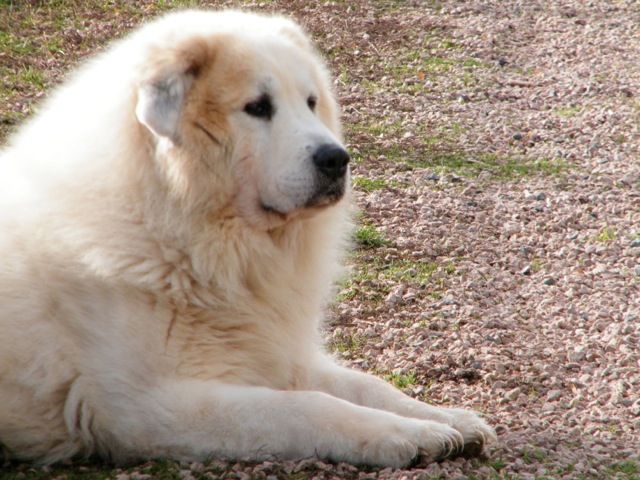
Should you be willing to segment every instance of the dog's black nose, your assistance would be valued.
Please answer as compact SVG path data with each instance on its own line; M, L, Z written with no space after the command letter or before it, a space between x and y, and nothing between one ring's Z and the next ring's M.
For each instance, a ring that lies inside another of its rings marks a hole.
M317 149L312 158L314 163L320 172L331 180L337 180L345 174L350 157L347 151L343 148L334 144L323 144Z

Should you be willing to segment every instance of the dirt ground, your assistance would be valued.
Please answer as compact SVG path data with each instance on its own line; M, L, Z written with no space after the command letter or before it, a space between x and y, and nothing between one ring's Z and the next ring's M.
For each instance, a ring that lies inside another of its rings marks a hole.
M349 365L376 373L413 396L437 404L476 408L497 428L499 440L486 459L460 459L403 470L374 470L314 461L251 464L218 462L184 464L162 461L122 468L90 462L42 469L8 462L0 468L0 478L115 478L119 479L271 478L574 479L640 479L640 11L637 0L482 1L359 1L307 2L297 1L201 2L201 6L240 6L292 15L309 30L330 64L343 110L345 136L354 159L353 174L359 215L349 275L338 284L336 302L328 309L327 346ZM38 98L63 79L68 68L147 18L192 2L108 1L0 2L0 133L2 137L37 107Z

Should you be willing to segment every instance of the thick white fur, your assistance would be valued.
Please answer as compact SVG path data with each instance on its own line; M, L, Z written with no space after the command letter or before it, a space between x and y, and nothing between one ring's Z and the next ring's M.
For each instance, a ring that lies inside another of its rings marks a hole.
M289 20L234 12L191 12L172 14L139 30L88 64L55 93L34 118L14 136L0 157L0 441L16 457L45 463L95 453L121 460L161 456L197 460L210 456L247 459L320 457L376 465L403 466L418 454L435 459L462 445L480 447L495 434L475 414L462 410L435 408L411 399L377 378L340 367L321 351L317 326L339 264L348 227L348 195L330 205L304 208L311 187L308 146L341 139L336 110L325 70L303 32ZM252 117L241 109L265 88L270 89L278 111L270 122ZM315 113L310 111L305 100L311 93L319 98Z

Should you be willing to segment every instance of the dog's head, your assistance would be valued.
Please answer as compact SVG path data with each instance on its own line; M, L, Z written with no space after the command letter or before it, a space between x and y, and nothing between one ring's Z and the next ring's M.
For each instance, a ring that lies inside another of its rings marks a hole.
M295 217L335 204L345 195L349 180L349 156L341 142L337 110L325 68L304 34L297 25L286 19L234 12L220 13L187 12L163 21L165 38L155 40L141 69L143 79L138 88L136 115L151 137L161 169L174 193L189 199L194 208L220 209L242 217L258 228L273 228Z

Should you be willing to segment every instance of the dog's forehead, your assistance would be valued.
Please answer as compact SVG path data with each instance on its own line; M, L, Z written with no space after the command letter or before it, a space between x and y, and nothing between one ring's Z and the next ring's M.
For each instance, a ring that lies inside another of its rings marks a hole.
M274 37L265 38L253 47L253 68L258 85L267 91L277 91L281 90L288 91L314 89L317 82L317 66L314 58L310 56L298 46L293 44L289 41Z

